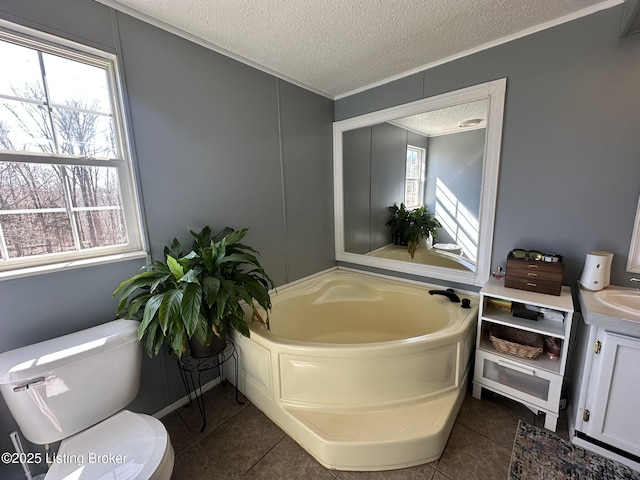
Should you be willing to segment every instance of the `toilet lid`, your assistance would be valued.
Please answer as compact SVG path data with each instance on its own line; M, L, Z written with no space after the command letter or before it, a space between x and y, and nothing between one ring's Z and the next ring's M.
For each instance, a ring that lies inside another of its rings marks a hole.
M158 468L163 461L166 451L171 448L166 430L160 421L150 416L124 410L92 427L62 441L60 448L56 455L49 455L49 459L54 462L45 479L86 480L121 480L148 479L154 477Z

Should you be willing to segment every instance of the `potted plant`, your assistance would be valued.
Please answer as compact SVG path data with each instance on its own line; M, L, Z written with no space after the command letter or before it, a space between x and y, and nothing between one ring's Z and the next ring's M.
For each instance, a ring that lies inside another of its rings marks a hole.
M396 204L388 208L390 209L391 217L387 223L391 228L394 244L399 245L406 245L411 258L413 258L417 247L422 239L427 239L430 235L435 243L437 236L437 229L442 227L440 223L433 212L430 212L426 206L421 206L409 211L402 202L399 208Z
M187 341L194 339L205 347L217 341L221 344L217 351L224 350L224 336L227 328L232 327L248 338L249 331L242 302L252 311L252 318L268 324L268 315L271 305L269 290L275 286L259 262L254 249L240 242L249 229L235 231L228 227L213 236L211 230L207 225L199 233L189 230L194 240L191 251L185 254L179 241L175 237L170 246L164 247L164 261L153 261L144 267L143 272L121 283L112 295L120 298L116 315L139 320L138 336L150 358L158 354L164 343L179 357L186 351ZM263 319L258 308L263 309L267 316Z

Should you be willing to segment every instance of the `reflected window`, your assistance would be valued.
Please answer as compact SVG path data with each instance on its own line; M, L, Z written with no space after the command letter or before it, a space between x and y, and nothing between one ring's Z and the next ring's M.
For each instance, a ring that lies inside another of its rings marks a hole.
M407 148L405 178L405 198L404 203L407 208L415 208L423 205L425 174L425 161L426 153L425 149L408 145Z

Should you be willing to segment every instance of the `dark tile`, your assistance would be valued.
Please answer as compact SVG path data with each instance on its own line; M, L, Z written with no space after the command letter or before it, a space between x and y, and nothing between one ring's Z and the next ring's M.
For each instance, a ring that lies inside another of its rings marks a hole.
M433 476L432 480L451 480L450 478L438 471L436 471L434 477Z
M348 472L344 471L339 473L338 480L431 480L435 472L434 468L429 464L425 464L403 469L372 472Z
M248 405L200 441L201 449L207 453L208 457L214 461L218 470L222 473L225 480L229 480L241 477L276 445L285 436L284 432L271 421L253 405Z
M189 429L194 435L198 439L207 435L222 424L227 420L251 403L238 391L238 397L242 405L236 401L235 387L227 382L226 384L216 386L204 393L202 397L206 414L206 423L204 431L200 432L202 425L202 417L195 399L193 400L191 405L180 407L177 411L180 416Z
M197 443L176 456L174 468L171 480L225 480L226 478L223 473L218 470L216 463L212 456L208 455Z
M456 422L498 443L505 448L511 449L512 447L519 419L523 419L531 424L534 420L534 414L524 406L507 398L484 391L482 400L477 400L470 395L466 396L459 413Z
M334 480L336 473L328 470L321 465L308 453L293 440L286 435L267 455L254 465L248 473L241 478L245 480Z
M491 480L507 478L511 452L511 448L506 448L488 439L482 435L460 424L455 424L444 452L437 466L437 470L452 480Z
M170 440L176 454L177 455L193 444L197 440L191 432L179 414L175 411L160 419L164 425L169 435Z

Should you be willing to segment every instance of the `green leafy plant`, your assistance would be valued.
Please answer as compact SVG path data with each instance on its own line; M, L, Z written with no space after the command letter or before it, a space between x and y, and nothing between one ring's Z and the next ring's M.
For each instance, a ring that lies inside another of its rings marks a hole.
M421 206L411 210L407 209L402 202L399 207L395 204L389 208L391 216L386 225L391 228L393 241L397 245L406 245L411 258L413 258L420 241L427 238L431 235L434 242L437 238L437 229L442 227L440 223L433 212L429 212L427 207Z
M230 326L245 336L250 335L242 302L252 311L252 321L256 318L268 325L268 315L271 308L269 289L274 288L274 284L257 259L257 251L241 242L249 229L235 231L228 227L214 236L207 225L200 233L189 230L194 240L191 251L185 255L179 241L175 237L172 243L164 248L164 261L153 261L144 267L143 272L121 283L112 295L120 298L116 315L139 320L138 337L150 357L158 355L163 343L168 345L171 351L180 357L185 352L188 339L194 338L204 345L209 345L215 336L220 337L224 329ZM266 313L265 318L261 316L258 306Z

